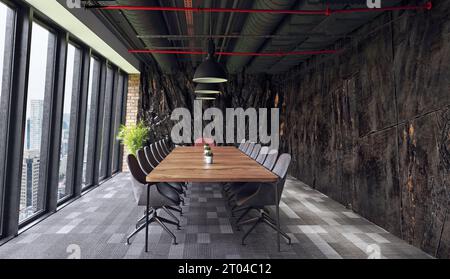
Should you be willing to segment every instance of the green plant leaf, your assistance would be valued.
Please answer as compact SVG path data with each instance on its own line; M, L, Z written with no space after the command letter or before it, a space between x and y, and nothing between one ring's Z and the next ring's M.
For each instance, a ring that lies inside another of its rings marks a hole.
M139 122L135 125L130 125L128 126L122 125L119 130L117 137L126 147L131 154L136 155L137 151L138 150L143 147L149 135L149 129L143 122Z

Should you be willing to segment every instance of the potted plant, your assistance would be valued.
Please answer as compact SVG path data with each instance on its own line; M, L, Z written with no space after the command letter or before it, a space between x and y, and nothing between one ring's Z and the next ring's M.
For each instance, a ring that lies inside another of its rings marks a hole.
M139 149L143 147L148 138L149 134L149 129L143 122L139 122L135 125L127 125L129 126L121 125L117 137L124 145L127 149L129 153L135 155Z
M210 144L205 143L207 144L204 144L204 154L207 155L205 154L209 151L211 151L211 149L209 145Z
M207 150L209 151L205 152L205 160L207 164L212 164L213 162L213 154L211 150Z

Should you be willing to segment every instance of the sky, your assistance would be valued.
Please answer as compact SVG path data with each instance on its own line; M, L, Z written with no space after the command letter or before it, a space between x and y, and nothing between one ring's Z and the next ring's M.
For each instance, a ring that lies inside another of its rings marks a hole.
M31 106L29 105L31 100L44 100L45 90L46 68L47 64L48 50L49 31L45 29L37 23L33 23L32 28L31 48L29 70L28 84L27 107L27 115L29 116Z

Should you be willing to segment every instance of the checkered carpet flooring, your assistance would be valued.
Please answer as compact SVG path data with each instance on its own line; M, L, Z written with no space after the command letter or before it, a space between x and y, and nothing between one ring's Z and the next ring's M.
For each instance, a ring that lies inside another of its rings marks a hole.
M173 246L169 236L157 225L151 225L149 232L149 253L144 252L144 231L140 232L134 239L131 245L126 245L126 236L132 231L137 220L142 214L144 209L137 207L134 201L131 188L129 174L122 173L116 176L0 247L0 258L187 258L328 258L430 258L427 254L403 241L297 180L288 178L280 206L281 228L292 237L292 245L287 245L282 239L281 252L277 252L276 233L266 225L259 225L253 233L247 238L245 246L241 245L241 239L247 227L238 232L222 194L221 185L212 184L192 184L189 188L184 209L184 215L181 219L182 230L173 229L179 244Z

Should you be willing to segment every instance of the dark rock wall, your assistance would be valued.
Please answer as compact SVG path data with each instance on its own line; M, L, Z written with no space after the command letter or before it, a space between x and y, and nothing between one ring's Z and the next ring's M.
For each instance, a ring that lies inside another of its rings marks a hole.
M354 34L362 39L346 45L347 50L341 54L326 60L312 59L306 66L273 79L282 82L279 91L285 95L283 118L285 125L282 147L293 155L291 174L345 205L351 206L356 212L400 237L435 256L445 258L450 258L450 222L449 218L450 198L450 40L450 2L444 0L430 12L411 13L407 16L398 14L381 16Z
M232 77L224 88L225 93L213 103L205 103L205 106L228 107L281 107L281 148L293 155L290 174L352 209L363 216L412 244L437 257L450 258L450 63L450 1L440 1L431 12L410 12L406 14L387 14L379 17L353 34L360 39L347 42L340 42L339 49L343 45L346 50L339 54L325 58L313 58L307 63L285 74L273 76L240 74ZM156 138L168 134L173 124L168 118L175 107L186 107L192 109L193 86L191 81L193 70L188 67L180 67L180 72L171 76L162 75L157 68L147 68L142 75L142 106L140 117L153 125Z
M183 107L193 111L194 93L194 86L192 79L194 70L190 67L182 64L178 72L172 75L163 74L158 67L154 67L148 66L143 69L141 75L141 97L140 104L139 119L144 121L151 127L152 135L151 140L169 135L174 122L170 120L170 115L174 108ZM276 94L271 87L271 76L265 75L249 75L242 73L235 75L230 75L227 83L222 85L222 89L223 93L214 101L203 101L202 104L203 111L209 107L217 107L222 109L225 117L225 109L242 107L244 110L251 107L258 108L266 107L273 108Z

